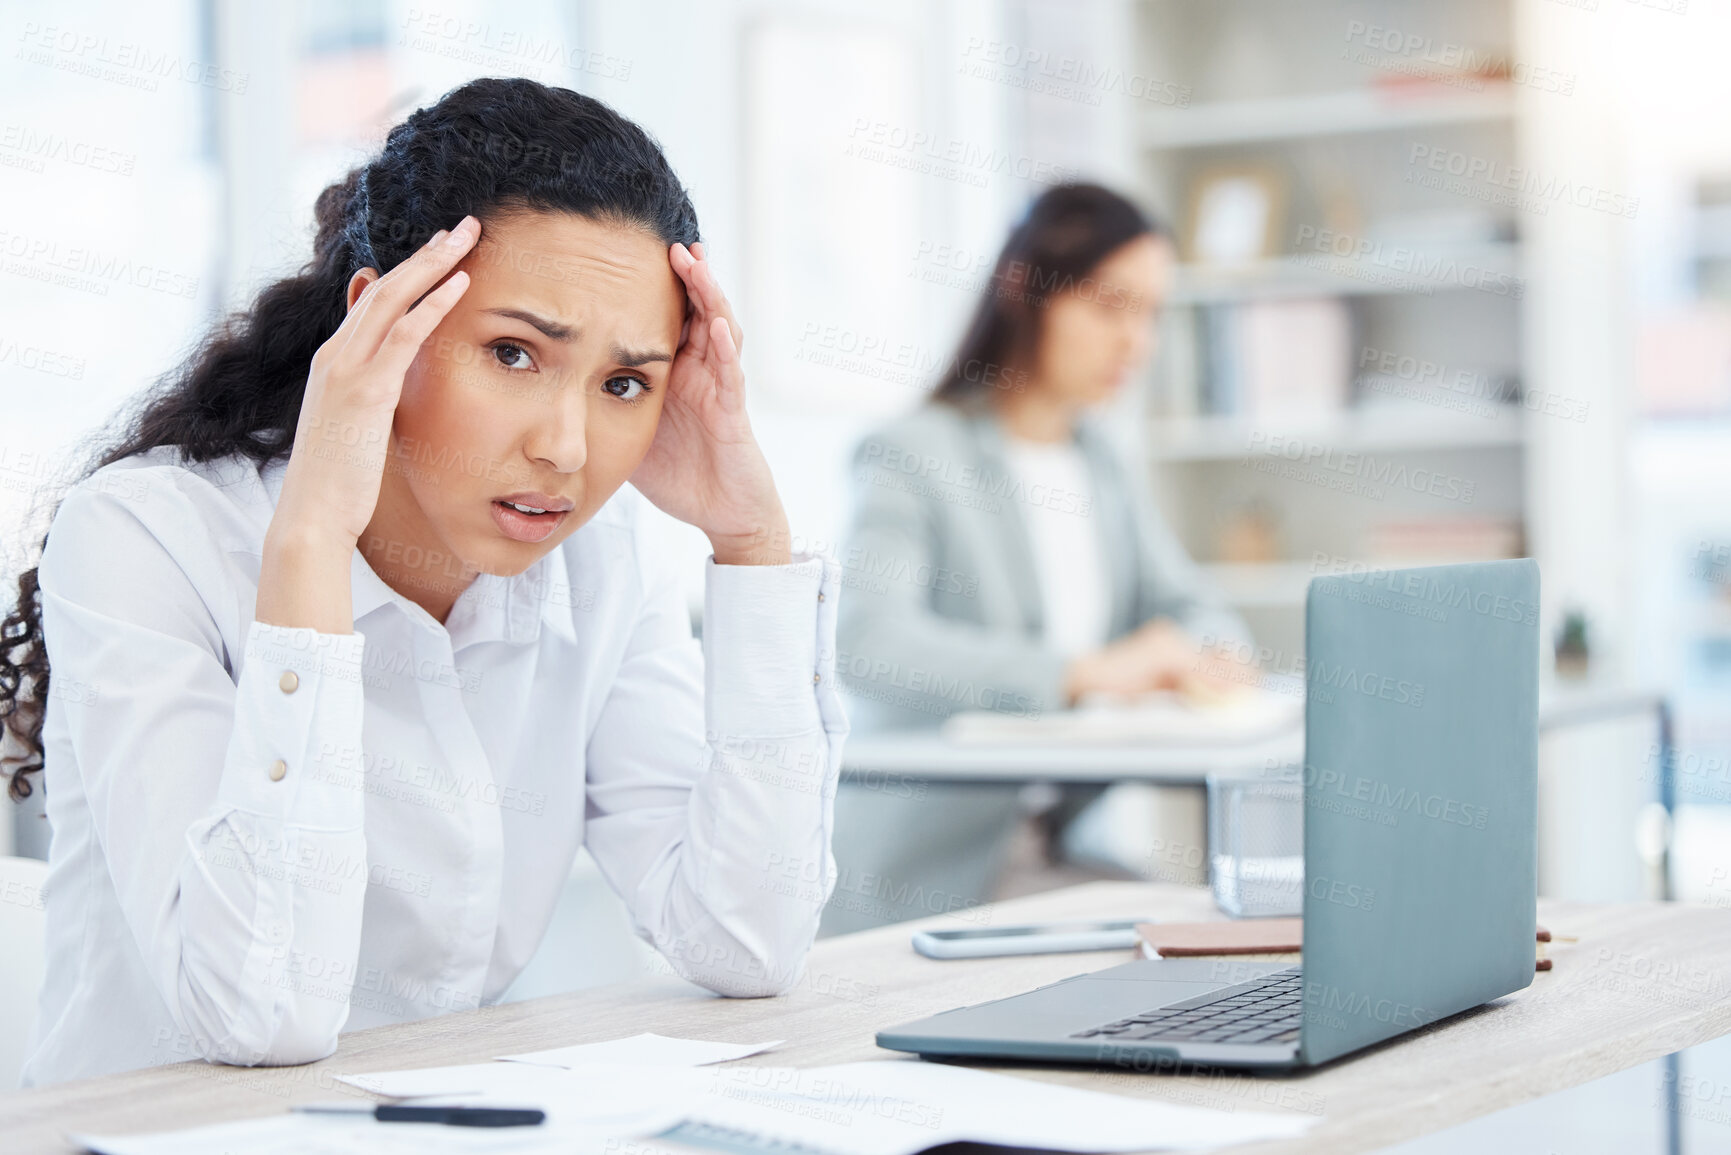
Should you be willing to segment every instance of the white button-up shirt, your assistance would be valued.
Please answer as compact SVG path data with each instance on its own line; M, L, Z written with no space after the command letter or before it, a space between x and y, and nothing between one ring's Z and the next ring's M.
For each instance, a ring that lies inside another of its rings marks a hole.
M796 983L836 873L829 847L836 776L847 723L833 684L837 564L801 554L788 566L719 566L708 560L702 646L694 640L676 569L645 540L646 502L627 486L560 546L514 578L483 574L461 593L444 625L384 583L357 550L352 558L353 635L254 621L263 538L281 489L284 460L258 471L240 457L196 465L163 448L103 468L69 492L53 523L39 572L51 680L44 728L46 805L52 828L47 910L48 973L24 1086L198 1057L243 1064L301 1063L331 1054L339 1032L489 1004L500 998L540 943L579 847L586 845L643 936L685 977L726 995L778 994Z

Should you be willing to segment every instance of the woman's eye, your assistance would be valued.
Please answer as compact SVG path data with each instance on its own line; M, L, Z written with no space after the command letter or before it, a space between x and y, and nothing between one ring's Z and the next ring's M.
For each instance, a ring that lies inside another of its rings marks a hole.
M631 401L635 400L647 391L647 386L639 379L632 377L616 377L606 381L603 387L606 391L624 400Z
M533 362L528 352L523 347L507 342L501 342L490 347L498 363L504 367L516 370L533 368Z

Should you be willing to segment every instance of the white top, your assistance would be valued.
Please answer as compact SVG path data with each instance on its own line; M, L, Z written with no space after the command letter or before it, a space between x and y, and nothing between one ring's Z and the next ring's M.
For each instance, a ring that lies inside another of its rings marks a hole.
M1067 658L1097 649L1109 640L1111 587L1095 514L1093 482L1087 459L1074 442L1033 442L1005 435L1007 461L1020 483L1018 506L1028 530L1042 602L1046 643Z
M259 475L242 458L182 467L171 449L108 465L71 491L55 518L39 570L52 689L45 724L47 812L52 826L47 912L48 974L24 1086L201 1057L246 1064L304 1063L333 1053L339 1032L497 1002L540 943L579 847L586 845L643 936L685 977L729 996L783 993L798 980L836 871L829 847L835 785L847 722L832 680L839 566L822 556L783 566L707 566L703 645L694 640L675 567L654 556L639 525L647 504L628 486L556 549L515 578L481 574L459 597L445 625L386 585L356 550L352 563L355 634L335 635L253 621L262 541L282 484L283 460ZM803 886L765 887L792 864Z

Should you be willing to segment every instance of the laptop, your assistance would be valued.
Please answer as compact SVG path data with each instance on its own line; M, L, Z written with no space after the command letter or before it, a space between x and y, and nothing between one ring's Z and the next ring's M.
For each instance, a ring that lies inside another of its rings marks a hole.
M983 1057L1159 1068L1205 1066L1287 1069L1319 1064L1422 1027L1528 986L1535 965L1538 624L1538 569L1532 559L1317 576L1307 588L1302 964L1211 958L1136 961L880 1031L878 1045L931 1057Z

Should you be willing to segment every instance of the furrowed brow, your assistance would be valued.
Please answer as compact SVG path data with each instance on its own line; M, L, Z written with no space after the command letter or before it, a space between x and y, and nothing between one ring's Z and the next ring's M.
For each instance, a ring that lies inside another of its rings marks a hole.
M616 362L626 367L636 367L655 362L671 362L673 358L669 353L658 351L638 351L628 350L615 345L611 351Z
M492 308L484 312L518 320L530 325L550 339L562 342L570 342L577 338L579 331L573 326L542 317L530 311L512 308Z

